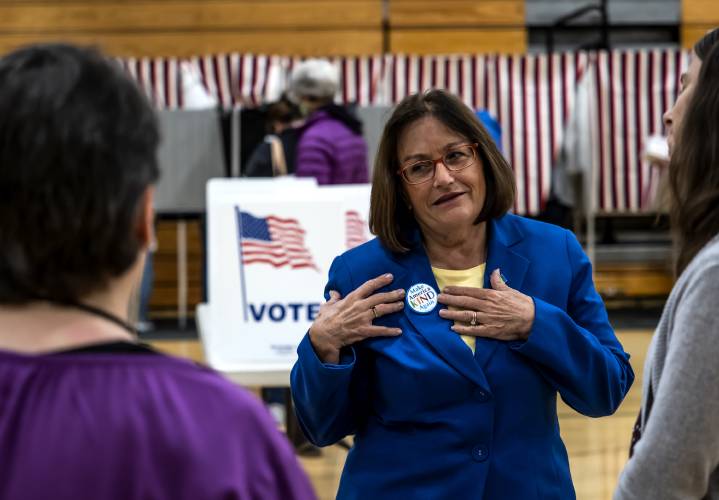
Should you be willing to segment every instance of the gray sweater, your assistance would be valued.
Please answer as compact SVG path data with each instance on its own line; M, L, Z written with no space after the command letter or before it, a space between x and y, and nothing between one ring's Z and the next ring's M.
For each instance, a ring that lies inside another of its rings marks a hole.
M614 496L615 500L638 499L719 499L719 236L715 236L695 257L679 278L671 293L650 346L644 370L642 409L646 408L649 390L653 391L654 401L648 415L643 409L642 436L620 477L618 486Z

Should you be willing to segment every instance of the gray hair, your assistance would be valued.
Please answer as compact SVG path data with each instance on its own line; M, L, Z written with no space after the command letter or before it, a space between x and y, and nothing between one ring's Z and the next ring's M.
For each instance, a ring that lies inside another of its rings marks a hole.
M296 101L308 97L323 99L333 99L339 88L339 75L336 67L326 60L322 59L309 59L302 62L295 67L291 76L289 88L289 94L292 99Z

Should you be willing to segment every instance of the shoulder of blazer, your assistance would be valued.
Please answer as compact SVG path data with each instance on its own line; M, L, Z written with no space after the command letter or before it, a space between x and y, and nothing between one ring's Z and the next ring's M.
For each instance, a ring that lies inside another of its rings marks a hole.
M378 238L374 238L341 254L338 258L343 260L344 264L348 267L353 278L357 281L356 286L358 286L367 280L388 272L393 273L403 267L411 252L404 254L398 254L390 251L382 245Z
M507 214L490 222L493 232L489 237L498 239L499 247L513 247L519 249L523 247L530 253L554 247L564 248L568 231L555 225L526 218L512 214ZM407 268L418 262L418 251L412 251L402 254L394 253L385 248L376 237L364 243L343 253L339 257L348 268L357 287L367 280L388 272L394 273Z
M501 217L492 221L496 234L489 237L501 237L508 246L523 239L529 244L537 244L537 237L544 241L550 240L553 243L564 242L568 230L556 225L508 213Z

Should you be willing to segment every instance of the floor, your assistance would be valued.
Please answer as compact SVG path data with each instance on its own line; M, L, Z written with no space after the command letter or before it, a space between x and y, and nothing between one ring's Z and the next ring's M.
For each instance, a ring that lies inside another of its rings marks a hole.
M631 432L640 404L641 396L642 369L652 330L621 329L617 334L626 351L633 355L631 360L636 376L634 385L616 414L610 417L595 419L581 416L562 403L558 407L563 438L569 454L571 468L578 500L610 500L618 476L626 460ZM310 477L320 500L334 499L343 463L347 452L336 445L325 449L320 457L301 458L302 464ZM159 349L199 361L203 360L202 349L196 339L176 340L149 340Z

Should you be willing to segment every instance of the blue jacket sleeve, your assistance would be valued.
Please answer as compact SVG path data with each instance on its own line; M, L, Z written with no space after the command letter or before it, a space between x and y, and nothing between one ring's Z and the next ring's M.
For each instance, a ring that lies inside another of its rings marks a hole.
M566 310L534 297L535 307L535 319L527 341L511 345L515 350L533 361L543 374L556 388L567 404L584 415L596 417L614 413L628 391L634 379L634 373L629 362L629 356L618 341L610 324L602 299L594 288L591 264L573 234L567 230L565 234L568 260L572 273L572 278Z
M298 359L291 372L291 389L297 417L305 434L312 443L319 446L325 446L335 443L347 435L355 433L358 425L363 421L367 405L367 385L366 377L361 376L363 361L358 358L358 349L352 345L341 352L339 364L322 363L314 349L307 333L298 347ZM329 300L329 290L337 290L344 298L351 290L351 283L348 270L341 257L337 257L332 264L329 273L329 280L325 290L325 298Z

